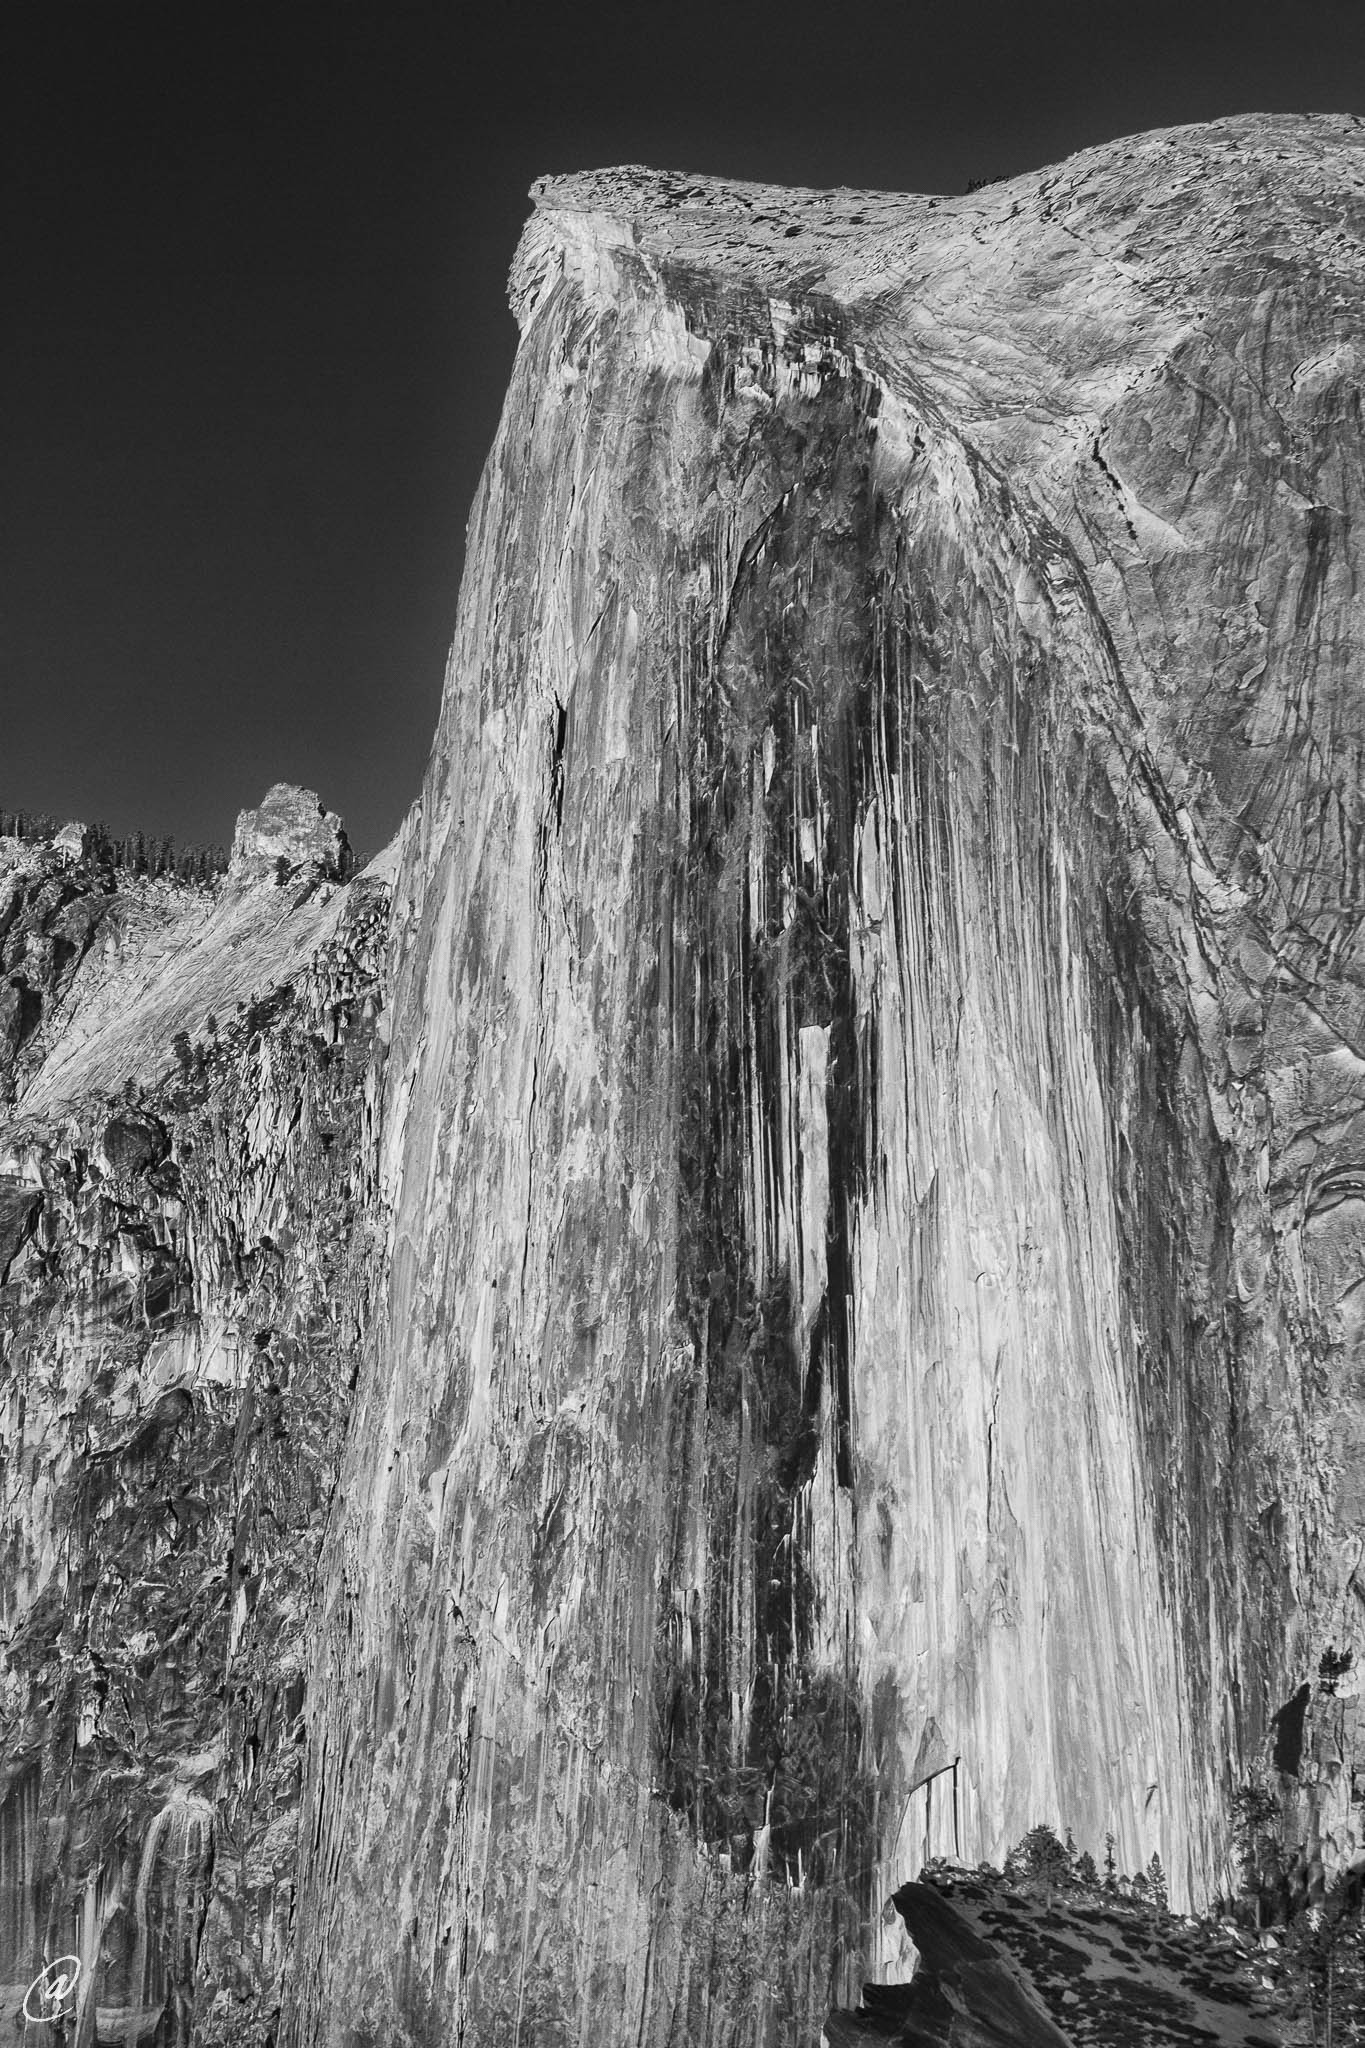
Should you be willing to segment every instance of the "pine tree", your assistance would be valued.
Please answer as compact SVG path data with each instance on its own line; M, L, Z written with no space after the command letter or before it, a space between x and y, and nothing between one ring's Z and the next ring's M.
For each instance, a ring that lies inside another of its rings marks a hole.
M1261 1924L1264 1901L1279 1875L1280 1859L1276 1834L1280 1811L1278 1799L1262 1779L1251 1779L1237 1790L1232 1803L1234 1845L1240 1866L1243 1896L1254 1897L1257 1927Z
M1158 1853L1154 1851L1147 1868L1147 1879L1153 1900L1159 1911L1164 1913L1168 1908L1168 1894L1166 1876Z
M1042 1888L1050 1905L1052 1892L1067 1881L1070 1871L1070 1858L1066 1849L1049 1825L1041 1823L1032 1827L1006 1858L1005 1874L1015 1880Z
M1117 1869L1114 1852L1115 1838L1112 1832L1107 1832L1105 1838L1104 1888L1111 1893L1117 1889Z

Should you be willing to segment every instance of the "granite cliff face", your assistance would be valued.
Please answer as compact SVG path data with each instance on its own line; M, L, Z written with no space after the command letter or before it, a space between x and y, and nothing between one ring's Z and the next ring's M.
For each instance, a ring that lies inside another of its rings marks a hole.
M305 1630L360 1344L383 1267L376 1166L382 1044L376 1038L389 903L382 866L338 888L337 834L308 793L279 788L240 821L232 871L212 892L118 875L92 857L79 830L40 847L0 841L0 929L13 1012L22 1019L3 1070L10 1103L0 1136L0 2029L18 2028L25 1989L45 1958L71 1953L83 1964L68 2038L77 2042L263 2042L273 2038L291 1918L302 1758Z
M1365 1271L1365 699L1360 682L1365 130L1350 117L1259 117L1133 139L956 200L774 190L620 170L544 183L512 274L523 342L478 501L438 737L362 974L346 968L349 1094L301 1040L284 1089L255 1068L277 1025L209 1053L208 1116L264 1148L265 1183L233 1161L164 1189L159 1138L123 1195L177 1259L171 1196L194 1215L196 1324L308 1347L309 1315L345 1304L320 1380L357 1380L333 1495L346 1394L324 1403L284 1527L259 1649L289 1676L247 1770L238 1722L178 1702L146 1720L158 1762L122 1828L129 2007L156 1942L166 2040L223 2024L229 1955L244 1953L239 2019L299 2048L440 2042L792 2048L909 1964L896 1897L930 1854L993 1859L1041 1818L1138 1869L1157 1851L1179 1902L1226 1886L1233 1791L1266 1770L1306 1886L1358 1854ZM51 1915L120 1851L93 1816L52 1849L21 1801L95 1816L71 1747L37 1761L58 1709L25 1677L6 1853ZM88 1074L120 1086L134 1017L147 1060L184 1026L155 993L55 1032L17 1112L68 1117ZM365 878L271 923L273 838L251 889L202 913L270 957L331 959ZM294 1396L252 1342L226 1371L216 1549L282 1484L240 1464L242 1403ZM128 1488L131 1449L100 1466L69 1431L50 1482L24 1477L19 1527L54 1527L61 1483ZM210 1903L148 1904L171 1829ZM17 1242L59 1201L51 1161L13 1176ZM274 1862L243 1803L264 1767L282 1829ZM31 1356L64 1361L82 1312L69 1291ZM308 1132L346 1126L339 1213ZM198 1971L175 1974L182 1914L205 1913ZM357 1012L387 919L386 995ZM295 1854L288 1758L305 1759ZM104 1555L95 1506L76 1563ZM76 1116L81 1162L111 1155ZM183 1456L167 1409L156 1456Z
M1354 1684L1319 1690L1320 1659L1355 1655L1359 1631L1362 807L1359 574L1362 130L1327 118L1252 120L1136 139L956 201L762 190L628 171L546 182L513 272L523 345L478 502L441 727L399 881L387 1134L397 1206L386 1317L367 1356L328 1555L291 2040L799 2042L898 1956L879 1953L885 1905L929 1850L993 1857L1042 1816L1137 1867L1158 1850L1182 1899L1225 1882L1229 1794L1278 1745L1287 1825L1311 1862L1356 1852Z

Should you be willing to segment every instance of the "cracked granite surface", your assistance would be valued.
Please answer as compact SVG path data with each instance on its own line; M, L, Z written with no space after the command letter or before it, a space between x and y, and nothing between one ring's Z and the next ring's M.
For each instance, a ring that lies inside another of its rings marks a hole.
M1231 1793L1274 1766L1279 1830L1308 1890L1357 1856L1365 1406L1365 711L1359 562L1365 131L1351 116L1251 117L1122 141L960 199L787 192L626 169L543 182L512 273L522 346L479 494L433 761L400 847L387 933L385 1039L354 1171L381 1240L355 1307L355 1395L307 1612L297 1905L242 2000L280 1997L289 2048L470 2043L792 2048L908 1965L888 1904L931 1855L992 1860L1042 1818L1140 1869L1158 1852L1181 1904L1227 1883Z

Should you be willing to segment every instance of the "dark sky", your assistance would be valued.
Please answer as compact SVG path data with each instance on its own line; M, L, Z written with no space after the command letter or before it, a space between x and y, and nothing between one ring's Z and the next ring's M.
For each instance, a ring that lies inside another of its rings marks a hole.
M516 340L503 285L533 176L621 161L796 183L958 192L970 178L1022 170L1124 132L1250 110L1360 110L1365 104L1365 9L1358 0L1212 5L983 5L983 0L603 5L276 5L11 2L0 17L0 803L189 838L225 839L237 810L281 777L315 786L368 852L388 838L417 789L436 714L471 496L492 435Z

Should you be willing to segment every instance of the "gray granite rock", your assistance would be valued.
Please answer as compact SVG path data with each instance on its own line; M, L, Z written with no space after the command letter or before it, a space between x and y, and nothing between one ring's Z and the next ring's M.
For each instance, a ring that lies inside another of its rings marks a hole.
M345 880L353 870L351 851L340 817L326 811L315 793L284 782L273 785L258 808L239 813L232 846L230 873L236 877L265 875L285 877L299 870L314 870L331 880Z
M0 1131L0 2031L12 2023L46 1954L80 1958L71 2041L263 2044L274 2036L289 1951L301 1765L307 1629L318 1548L334 1483L357 1354L380 1273L377 1100L388 888L373 876L340 890L196 890L129 876L106 876L104 940L57 964L48 943L68 890L94 886L57 844L30 846L9 937L51 970L37 982L37 1023Z
M1200 1903L1229 1881L1233 1790L1269 1773L1279 1840L1308 1890L1358 1855L1365 1444L1365 701L1360 690L1365 131L1353 118L1271 116L1133 138L959 199L778 191L629 169L545 182L512 272L523 341L479 496L433 760L391 868L343 887L344 839L311 794L278 787L243 823L222 890L105 889L65 854L6 853L0 893L8 1111L0 1172L44 1197L11 1258L0 1382L0 1627L0 1984L14 1985L52 1929L85 1958L87 2034L102 2009L170 2040L396 2048L432 2043L798 2048L872 1984L893 2005L911 1959L895 1901L928 1856L993 1859L1043 1819ZM164 1159L106 1135L145 1116L171 1134ZM929 2018L963 2039L956 1973Z
M478 501L437 743L401 872L389 1076L396 1252L325 1554L292 2042L417 2041L448 2027L477 2042L798 2043L898 1964L882 1907L932 1852L994 1858L1041 1818L1138 1869L1159 1852L1178 1902L1228 1883L1229 1802L1330 1644L1360 1648L1362 968L1361 426L1353 379L1365 303L1362 128L1350 117L1260 117L1130 139L960 199L775 191L627 169L545 182L512 274L522 347ZM1330 1867L1356 1854L1357 1701L1313 1692L1298 1773L1280 1786L1289 1850Z

